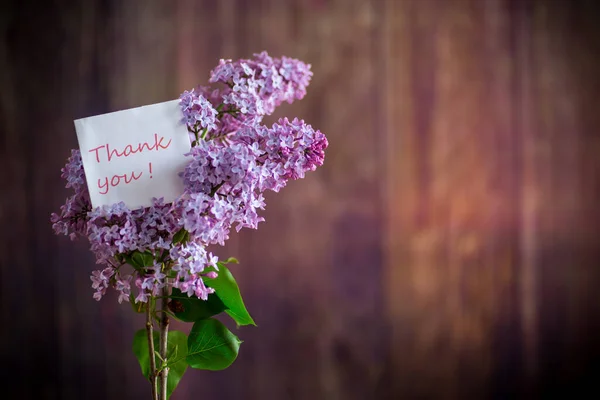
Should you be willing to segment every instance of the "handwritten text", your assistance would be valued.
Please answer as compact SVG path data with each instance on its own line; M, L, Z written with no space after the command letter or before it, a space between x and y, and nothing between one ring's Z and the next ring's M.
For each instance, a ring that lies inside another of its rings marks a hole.
M163 144L164 137L159 135L155 133L154 136L154 142L151 146L148 142L139 143L134 149L133 145L129 144L121 151L117 149L111 149L109 144L107 143L90 150L88 152L95 152L96 160L100 164L100 150L103 149L105 150L101 153L106 155L107 162L110 162L113 157L127 157L133 154L140 153L145 150L150 151L154 150L158 151L162 149L167 149L170 145L172 141L170 138L167 144Z
M172 139L165 143L164 142L166 138L155 133L153 142L145 142L139 143L135 146L131 144L126 145L123 149L111 148L110 144L107 143L89 150L90 153L95 153L96 162L100 163L101 159L110 162L115 158L128 157L138 153L163 150L168 148L171 145ZM106 195L109 191L110 187L115 187L121 184L127 185L142 178L143 172L130 171L130 173L116 174L111 177L107 176L97 180L99 194ZM148 163L149 178L152 178L152 162Z

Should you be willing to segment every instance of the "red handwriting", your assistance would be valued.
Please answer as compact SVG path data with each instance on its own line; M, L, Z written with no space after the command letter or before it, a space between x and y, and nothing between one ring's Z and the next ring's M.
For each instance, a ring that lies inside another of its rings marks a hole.
M130 177L126 174L118 175L114 175L110 180L106 176L103 183L101 179L98 179L98 186L100 194L105 195L108 193L110 186L115 187L120 184L122 179L126 184L130 184L133 181L137 180L141 177L143 173L141 172L136 176L135 172L132 171Z
M158 151L162 149L167 149L170 145L173 139L169 139L168 143L162 144L165 138L155 133L154 136L154 143L150 144L146 142L140 143L134 149L134 146L130 144L126 145L122 152L117 149L111 149L109 144L107 143L90 150L88 152L95 152L97 162L100 163L100 157L101 149L104 149L103 155L106 154L107 161L110 162L113 157L127 157L133 154L139 153L145 150L149 151L154 150Z

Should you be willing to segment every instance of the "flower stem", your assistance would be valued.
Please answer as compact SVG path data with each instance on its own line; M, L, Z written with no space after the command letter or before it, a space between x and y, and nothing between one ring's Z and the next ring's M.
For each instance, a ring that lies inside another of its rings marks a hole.
M152 395L152 400L158 400L157 394L156 379L156 370L155 355L153 335L152 313L151 306L152 301L149 299L146 306L146 325L147 337L149 348L149 354L150 366L149 377L151 385Z
M167 350L168 338L169 318L167 313L168 309L168 288L165 284L162 295L162 305L161 309L162 313L162 317L160 321L160 345L159 354L163 361L163 365L159 374L160 400L167 400L167 381L169 369L167 362Z
M213 187L209 195L211 197L213 197L218 190L222 187L225 182L224 181L218 184L218 185Z

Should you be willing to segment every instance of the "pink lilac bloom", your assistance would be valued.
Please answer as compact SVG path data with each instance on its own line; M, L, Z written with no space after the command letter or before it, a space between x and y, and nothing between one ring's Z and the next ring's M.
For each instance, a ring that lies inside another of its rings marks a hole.
M151 206L131 210L124 203L92 208L80 152L74 149L61 174L72 194L58 212L50 216L56 234L87 238L98 263L106 267L91 274L93 298L100 301L110 286L117 291L119 304L135 296L134 302L147 302L150 296L156 296L166 287L174 287L191 296L205 300L215 290L205 285L204 279L215 279L218 273L218 258L206 249L212 245L224 245L233 226L238 231L243 228L256 229L264 219L258 213L265 208L263 193L267 189L277 192L291 180L299 179L323 164L327 140L323 134L301 120L283 118L269 127L262 123L263 117L272 114L280 104L303 98L312 75L309 64L288 57L274 58L263 52L250 59L222 60L211 72L209 81L219 87L199 86L180 95L180 104L183 124L187 125L192 149L187 155L189 162L180 174L185 190L180 197L171 203L166 203L161 199L153 199Z
M96 290L93 296L95 300L99 301L106 292L106 290L110 285L110 279L114 274L115 272L113 268L108 267L101 271L94 271L91 276L92 284L92 288Z
M71 188L75 193L68 198L66 202L61 208L60 215L55 213L51 214L51 220L55 233L67 235L73 240L79 235L86 235L87 214L91 209L91 203L87 187L81 156L79 150L72 150L71 157L68 158L67 163L63 169L61 177L67 181L66 188Z
M150 294L148 291L142 289L142 282L143 282L142 278L138 277L135 281L136 287L139 289L137 297L135 299L135 303L139 302L144 303L148 302L148 301Z
M128 276L121 278L117 279L115 285L115 290L119 291L118 302L121 303L125 301L129 302L129 298L131 293L131 287L130 283L133 276Z
M221 139L232 133L236 132L239 128L247 124L259 123L263 115L249 114L243 114L238 111L234 105L228 104L224 102L224 97L229 95L232 90L228 87L215 89L205 86L198 86L192 90L194 96L201 96L206 99L212 106L216 116L214 125L211 124L205 133L204 139L211 140L216 138ZM182 112L185 117L181 120L187 125L189 133L190 140L193 144L198 142L197 138L198 134L204 133L202 130L203 126L197 123L196 118L189 118L186 95L182 95Z
M324 152L328 144L326 137L320 131L316 131L302 120L295 119L291 122L286 118L282 118L270 128L263 126L255 127L249 126L240 130L230 139L234 142L243 143L255 150L255 154L259 154L256 158L255 163L262 166L258 178L257 187L261 192L268 189L277 192L286 185L287 181L304 178L305 172L314 170L324 162Z
M217 128L216 123L217 112L210 102L198 91L194 89L190 91L185 91L180 97L180 105L183 115L182 122L186 124L191 131L205 129L212 131Z
M285 101L290 103L297 99L301 99L305 96L307 87L312 76L309 65L295 59L284 57L280 59L271 57L265 52L254 55L254 59L242 59L234 62L222 59L219 64L211 73L210 82L219 82L227 84L231 90L223 94L223 103L235 106L242 114L271 115L276 107Z
M172 270L178 273L173 286L190 296L194 295L202 300L206 300L209 294L214 293L214 289L207 287L202 278L203 276L212 277L216 277L214 271L208 273L204 273L205 268L209 267L218 268L217 264L218 258L207 252L204 246L193 243L186 244L188 245L173 248L170 253L172 258L176 263Z

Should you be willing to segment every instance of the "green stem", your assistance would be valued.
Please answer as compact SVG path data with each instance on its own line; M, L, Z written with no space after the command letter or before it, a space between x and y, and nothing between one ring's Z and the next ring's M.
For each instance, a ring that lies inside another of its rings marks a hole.
M146 325L147 337L149 349L149 354L150 366L149 377L151 385L152 397L153 400L158 400L157 394L156 377L156 368L155 355L153 335L152 312L151 308L152 300L153 299L149 299L146 305Z
M203 128L202 135L201 133L200 138L204 140L206 136L208 130L206 127L204 130Z
M198 133L199 133L197 128L195 126L194 128L194 132L193 130L195 136L196 142L197 144L199 140Z
M214 187L212 189L209 195L210 197L214 196L215 193L223 186L224 182L221 182L221 183Z
M167 350L168 338L169 318L167 314L168 306L168 287L166 284L161 295L163 295L161 308L162 316L160 323L160 343L159 354L163 361L164 366L159 373L160 400L167 400L167 381L169 370L167 362Z
M239 110L235 109L230 109L232 110L222 110L218 112L217 117L218 118L220 119L223 115L228 114L235 116L239 113Z

